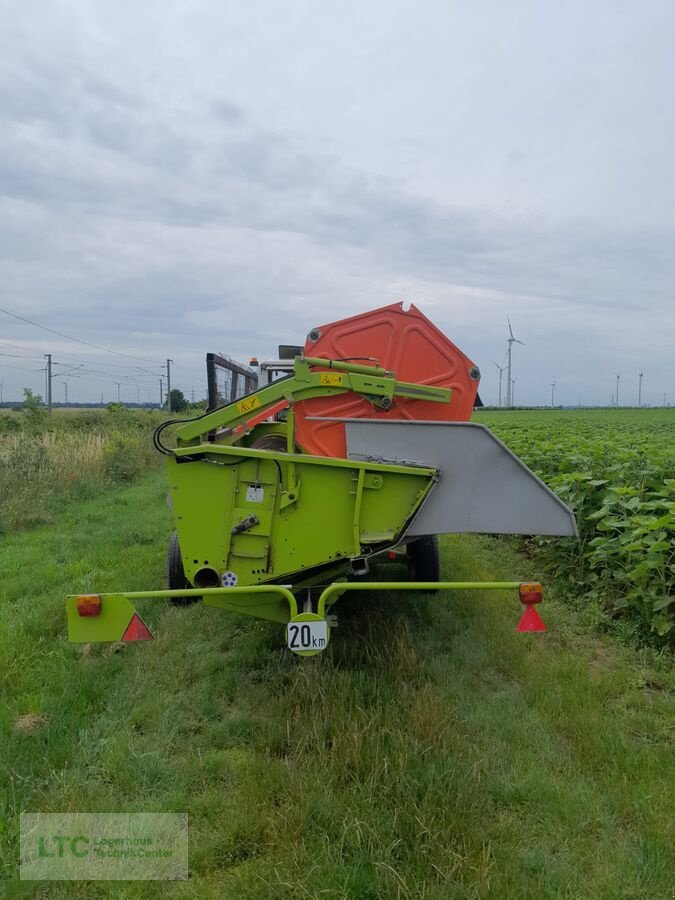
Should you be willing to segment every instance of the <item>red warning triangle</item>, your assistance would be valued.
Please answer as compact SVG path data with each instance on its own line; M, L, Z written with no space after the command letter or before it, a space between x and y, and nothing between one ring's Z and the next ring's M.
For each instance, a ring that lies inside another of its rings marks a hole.
M546 626L540 617L533 605L528 604L516 629L517 632L543 632L547 631Z
M152 634L141 618L138 613L134 613L130 622L121 639L123 641L153 640Z

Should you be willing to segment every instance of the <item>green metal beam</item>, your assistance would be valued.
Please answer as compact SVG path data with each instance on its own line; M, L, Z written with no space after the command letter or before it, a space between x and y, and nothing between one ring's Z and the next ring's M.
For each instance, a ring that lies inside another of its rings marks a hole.
M366 469L370 472L393 473L404 475L415 473L438 478L438 469L434 467L408 464L400 465L359 460L313 456L306 454L290 454L280 451L256 449L239 445L233 446L218 444L205 443L194 446L179 448L173 451L176 458L186 458L191 459L200 454L226 457L233 459L238 457L245 459L275 460L281 463L298 463L329 468Z
M239 597L243 599L247 597L275 594L288 602L289 618L299 615L297 603L290 589L283 585L250 585L216 588L119 592L100 594L101 601L101 613L96 616L80 616L77 609L77 595L71 595L66 598L66 610L69 640L76 643L114 642L120 640L136 611L132 601L139 600L162 600L187 597L203 598L207 604L212 605ZM283 622L287 621L285 617L279 614L277 621ZM246 614L246 608L233 609ZM274 615L262 617L275 620ZM260 614L260 610L256 610L256 614Z
M386 409L391 405L394 395L437 402L449 402L451 393L448 389L397 381L392 373L387 373L382 369L326 359L296 357L292 376L278 380L239 400L222 407L196 420L183 425L175 431L178 447L193 445L211 432L222 430L219 440L232 442L243 434L250 419L263 413L265 409L282 400L287 400L290 404L315 397L348 393L356 393L369 399L375 407ZM312 371L311 366L335 371Z
M211 605L222 605L225 601L240 597L276 594L288 602L289 620L298 620L298 605L290 585L266 584L215 588L137 591L100 594L102 603L100 616L80 617L77 610L77 595L68 596L66 602L69 640L79 643L114 641L120 640L135 611L132 601L189 597L202 598ZM315 620L325 619L327 605L336 594L359 591L419 591L472 590L517 590L523 582L335 582L325 587L319 597L317 613L311 615ZM245 607L234 605L229 610L246 614ZM257 610L253 615L260 615ZM279 618L272 621L283 621Z

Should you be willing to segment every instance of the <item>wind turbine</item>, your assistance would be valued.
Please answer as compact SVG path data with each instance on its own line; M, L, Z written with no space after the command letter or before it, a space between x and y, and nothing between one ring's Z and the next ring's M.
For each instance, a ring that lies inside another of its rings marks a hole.
M62 382L64 389L64 404L67 405L68 403L68 381L64 378ZM56 377L54 380L57 381Z
M551 407L554 408L555 404L554 398L555 396L556 380L554 377L554 381L551 384Z
M515 387L517 379L518 378L514 378L512 381L512 385L511 400L512 404L515 404Z
M642 404L641 397L642 399L642 385L643 373L644 372L640 371L639 376L638 402L638 407L641 408Z
M512 407L513 403L512 396L512 379L511 375L512 367L512 344L515 342L524 345L524 343L514 337L510 321L507 314L507 320L509 331L509 337L507 340L508 345L507 358L507 392L506 407Z
M501 409L502 403L502 376L507 366L499 366L499 364L493 361L495 366L499 369L499 400L498 405Z
M619 388L621 373L616 374L616 406L618 409L619 405Z

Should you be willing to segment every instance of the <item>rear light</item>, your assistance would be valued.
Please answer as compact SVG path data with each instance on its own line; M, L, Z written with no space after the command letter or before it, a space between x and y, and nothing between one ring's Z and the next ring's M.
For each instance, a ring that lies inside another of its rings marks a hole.
M101 614L102 600L101 595L93 594L81 595L76 598L76 606L79 617L95 617Z
M541 584L537 583L521 583L519 586L519 597L521 602L527 605L540 603L542 602L543 592Z
M546 626L539 616L534 605L542 602L542 586L538 583L521 583L519 586L519 598L526 608L516 629L517 632L543 632L547 631Z

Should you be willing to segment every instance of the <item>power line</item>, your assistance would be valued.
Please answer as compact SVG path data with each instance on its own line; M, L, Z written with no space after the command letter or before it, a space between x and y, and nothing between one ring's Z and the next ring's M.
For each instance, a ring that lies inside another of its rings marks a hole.
M116 351L76 338L59 331L27 319L2 308L0 308L0 312L5 314L13 318L48 332L97 350L151 364L154 362L146 359Z
M119 395L121 382L116 382L114 376L118 374L89 368L86 362L79 362L85 355L73 353L73 357L62 357L66 362L57 363L52 361L52 354L45 353L48 363L46 369L48 404L50 408L51 381L56 375L105 381L117 385ZM158 362L117 351L72 336L60 331L33 321L0 307L0 312L26 324L98 351L146 363L160 370L165 368L167 381L167 400L169 412L171 410L170 390L171 360L167 359L165 367ZM133 376L127 374L120 376L123 381L144 385L149 377L156 377L155 372L139 366L135 366L136 371L143 374ZM35 351L31 348L4 341L1 343L23 351L23 355L7 353L0 354L5 357L26 360L39 358L25 355ZM201 377L181 366L177 366L181 372L198 382L202 381ZM130 365L103 363L104 368L131 369ZM34 370L2 363L3 368L10 368L26 371L43 371L42 369ZM71 366L64 372L52 372L51 366ZM76 374L70 374L78 370Z
M30 369L25 367L21 367L9 364L4 363L0 363L0 367L5 368L17 369L17 370L33 372L40 372L44 371L44 367L36 369Z
M130 375L119 375L119 373L114 373L88 368L86 367L86 363L83 363L75 368L83 368L82 374L100 375L111 379L117 377L119 377L125 380L130 380L135 382L142 383L152 377L153 378L157 376L151 375L134 376ZM59 363L55 365L71 365L68 363Z
M173 367L179 369L190 376L192 378L201 381L204 379L204 376L198 376L193 372L175 363L172 363Z
M79 378L89 381L93 380L110 384L116 384L117 382L112 374L98 373L94 373L87 371L83 371L76 374L68 375L67 377ZM148 386L148 382L131 379L125 379L126 383L141 385L144 388Z
M0 343L7 345L7 346L31 352L37 352L34 347L29 347L24 345L18 344L8 341L5 339L0 339Z
M55 377L57 376L62 377L67 375L71 372L75 371L75 370L83 368L84 364L80 364L71 367L64 372L55 373ZM52 365L63 365L58 363L52 363Z
M136 384L143 386L147 386L149 381L156 376L144 375L139 376L127 375L121 375L116 372L110 372L87 368L85 364L73 367L78 370L78 376L115 383L116 379L120 378L127 383ZM58 374L64 374L59 372Z
M103 362L97 363L107 368L121 369L134 369L146 373L146 377L156 378L159 372L164 370L166 366L158 362L146 360L125 354L119 354L115 351L106 350L106 348L99 348L95 345L72 338L79 342L97 349L123 356L127 358L136 359L143 361L156 366L156 371L151 371L143 367L126 364L118 364ZM204 381L204 376L179 365L172 363L173 367L178 369L193 381L197 382L200 386ZM78 362L82 359L88 359L87 355L74 353L65 356L60 353L61 359L66 360L66 364L70 364L73 362ZM0 342L8 346L30 352L35 352L32 348L10 342L0 338ZM43 357L33 356L22 356L16 355L16 358L23 359L40 359ZM15 354L0 353L0 356L5 356L10 357ZM61 363L54 363L54 365L61 365ZM45 327L46 326L37 325L37 327ZM104 372L105 375L113 373ZM133 376L122 376L128 378ZM59 334L61 332L53 332Z
M148 371L142 367L134 366L130 364L117 364L105 362L97 363L108 368L123 369L131 369L143 371ZM78 361L82 359L91 359L92 354L80 354L73 352L74 353L65 355L59 354L61 358L67 361ZM158 369L164 367L159 362L155 363ZM155 377L154 371L149 373Z

